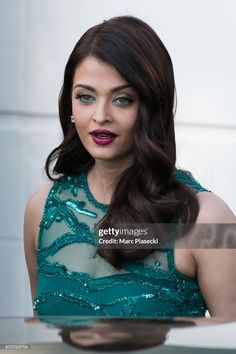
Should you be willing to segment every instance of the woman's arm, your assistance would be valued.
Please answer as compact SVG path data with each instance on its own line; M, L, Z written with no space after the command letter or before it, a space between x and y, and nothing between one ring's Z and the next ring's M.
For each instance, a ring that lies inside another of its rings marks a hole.
M37 254L36 250L38 238L39 226L43 213L45 201L52 185L51 183L42 187L32 195L28 202L26 206L24 220L24 245L25 257L28 270L31 289L32 303L33 303L36 295L37 287ZM36 311L34 311L34 315L36 315Z
M200 288L208 308L210 315L214 317L225 318L231 320L236 320L236 249L219 248L217 249L202 249L198 248L192 250L197 267L197 275ZM212 193L203 192L198 194L198 198L200 207L197 223L211 223L215 224L232 223L236 223L236 218L227 205L217 196Z

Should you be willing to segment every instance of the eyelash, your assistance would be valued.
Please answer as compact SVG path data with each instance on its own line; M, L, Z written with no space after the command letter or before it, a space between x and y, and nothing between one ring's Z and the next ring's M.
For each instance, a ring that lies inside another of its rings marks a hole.
M79 99L81 103L85 104L89 104L94 102L95 99L91 96L87 94L80 94L76 96L76 99ZM122 97L124 96L116 98L113 102L120 100L125 100L129 103L125 104L118 104L118 106L124 107L128 106L132 104L134 100L130 98L126 97ZM87 103L86 100L84 101L81 100L87 98Z

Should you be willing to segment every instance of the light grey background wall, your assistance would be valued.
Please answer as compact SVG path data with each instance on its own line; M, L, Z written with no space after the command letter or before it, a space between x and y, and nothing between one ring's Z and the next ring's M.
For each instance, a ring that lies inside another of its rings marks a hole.
M87 1L77 0L0 0L0 39L1 43L0 72L0 141L1 163L0 186L1 190L0 235L0 315L32 315L29 285L23 250L23 218L25 204L30 195L46 181L43 171L44 162L49 152L60 140L61 135L58 121L57 106L57 98L62 82L64 66L75 43L84 31L91 26L113 16L129 14L137 16L148 22L157 32L170 52L174 65L178 98L178 108L176 118L176 129L178 148L178 165L191 171L202 184L222 197L236 213L236 185L235 181L236 169L235 159L236 145L236 115L235 98L236 76L236 47L235 43L236 23L236 2L232 0L219 1L215 0L128 0L111 1L107 0Z

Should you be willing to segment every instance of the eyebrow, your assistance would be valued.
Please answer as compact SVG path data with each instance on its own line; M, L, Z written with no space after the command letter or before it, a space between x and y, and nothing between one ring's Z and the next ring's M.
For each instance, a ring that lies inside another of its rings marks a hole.
M127 88L131 88L131 85L127 84L123 85L117 86L111 89L112 94L113 93L120 90ZM96 89L91 86L83 84L78 84L74 86L74 89L78 87L79 87L90 90L90 91L95 92L96 92Z

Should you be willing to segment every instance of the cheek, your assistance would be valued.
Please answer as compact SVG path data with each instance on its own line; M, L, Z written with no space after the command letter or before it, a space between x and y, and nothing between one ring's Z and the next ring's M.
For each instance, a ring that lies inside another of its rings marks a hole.
M75 123L77 132L78 136L79 134L80 139L84 141L85 137L86 139L87 134L87 130L86 125L82 122L77 122Z
M75 119L86 120L90 118L93 113L92 110L92 106L89 106L83 105L77 101L76 100L72 100L72 112Z
M75 119L75 127L78 135L81 140L85 143L85 140L88 135L88 130L89 130L87 122L88 121L82 118L82 117L77 115L77 116L73 114L73 115Z
M130 120L130 125L133 127L134 126L137 119L138 119L138 115L139 109L137 104L133 110L130 115L130 119L129 122Z
M90 123L91 118L90 120L91 115L89 111L90 110L76 109L78 110L73 110L73 114L75 121L76 129L82 133L83 133L88 130L88 127Z
M133 114L128 116L126 122L125 127L124 127L126 131L130 134L134 134L134 128L136 123L137 117L137 115L135 111Z

